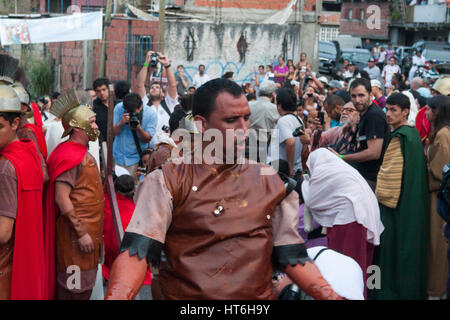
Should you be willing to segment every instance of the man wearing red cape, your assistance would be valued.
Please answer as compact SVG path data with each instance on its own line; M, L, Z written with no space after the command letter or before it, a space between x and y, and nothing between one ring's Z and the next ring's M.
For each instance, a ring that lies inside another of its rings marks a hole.
M10 86L0 85L0 223L0 299L23 300L39 300L46 299L47 283L44 259L44 243L42 207L43 177L39 155L33 142L28 139L19 140L17 132L22 114L20 100L16 93Z
M27 115L34 112L30 106L30 99L28 93L20 83L17 82L10 86L15 90L15 91L19 98L21 103L21 108L22 112L21 119L17 133L19 139L29 139L33 141L36 146L39 155L41 159L42 170L44 174L44 183L48 181L47 164L46 165L47 155L47 149L45 141L45 137L42 131L42 127L38 127L36 124L29 123Z
M95 122L95 114L87 104L81 102L75 91L71 89L60 96L50 109L52 114L61 119L65 130L62 137L69 135L69 140L58 145L48 159L49 182L46 187L45 212L45 242L50 250L46 256L50 281L48 296L51 300L56 294L56 299L65 300L86 300L90 298L95 282L99 257L102 247L104 196L99 172L95 159L88 151L88 142L96 140L99 134L98 128Z

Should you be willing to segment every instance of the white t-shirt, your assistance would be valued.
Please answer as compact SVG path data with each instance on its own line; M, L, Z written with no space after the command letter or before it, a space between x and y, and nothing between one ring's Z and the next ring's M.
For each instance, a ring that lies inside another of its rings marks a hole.
M391 66L393 65L387 64L383 69L382 76L384 80L385 78L385 87L387 87L392 86L391 82L392 78L395 73L401 73L401 70L399 66L397 65Z
M286 114L278 119L275 129L278 134L278 141L276 135L272 136L271 142L269 146L268 157L267 163L280 159L288 161L287 160L285 142L288 138L295 138L295 150L293 163L294 169L293 167L294 172L298 170L302 170L302 163L301 159L302 145L300 141L299 137L295 137L291 134L301 125L296 116L290 114ZM274 143L279 143L278 147L280 152L276 153L273 149ZM302 123L303 127L305 125Z
M160 104L156 107L150 104L151 108L157 113L158 119L155 136L151 139L149 147L153 148L159 143L158 134L163 133L162 127L165 125L169 126L169 122L170 116ZM166 101L167 106L171 113L173 112L176 105L179 104L177 97L175 99L171 98L168 93L165 98L165 103ZM142 99L144 105L148 105L149 101L148 95Z
M194 85L196 89L200 87L202 85L210 80L210 78L206 73L202 76L201 76L198 74L195 75L193 79L193 85Z
M378 64L379 63L383 63L385 60L387 52L385 51L381 52L379 52Z

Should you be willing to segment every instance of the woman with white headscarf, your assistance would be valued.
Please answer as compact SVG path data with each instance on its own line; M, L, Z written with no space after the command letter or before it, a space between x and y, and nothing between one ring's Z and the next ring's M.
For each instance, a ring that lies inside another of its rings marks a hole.
M328 247L352 258L357 261L364 273L364 283L366 283L366 271L372 262L374 247L380 244L380 235L384 229L380 217L380 213L377 198L363 177L356 170L330 151L324 148L320 148L311 153L307 161L310 174L309 180L304 180L302 184L302 196L306 205L317 222L327 229Z

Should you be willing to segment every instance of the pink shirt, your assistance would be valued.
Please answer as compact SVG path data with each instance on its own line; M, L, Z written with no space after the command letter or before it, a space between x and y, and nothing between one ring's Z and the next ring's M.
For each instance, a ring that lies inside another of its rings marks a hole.
M279 65L276 65L273 69L274 73L280 73L284 74L289 72L289 67L286 65L284 65L281 69ZM275 83L283 83L286 79L286 77L275 77L274 80Z

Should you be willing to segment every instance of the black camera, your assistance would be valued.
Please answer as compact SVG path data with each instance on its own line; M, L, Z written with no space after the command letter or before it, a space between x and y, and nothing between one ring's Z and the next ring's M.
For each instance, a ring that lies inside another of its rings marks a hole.
M136 129L139 123L139 113L137 112L132 112L131 111L130 116L129 124L132 129Z
M294 130L292 134L294 137L298 137L304 134L302 131L304 130L304 128L302 124L301 126L300 126Z
M321 125L324 125L324 112L320 111L318 113L318 117Z
M44 96L45 97L41 97L40 96L39 101L45 105L49 103L49 100Z
M154 68L156 68L158 63L157 59L159 55L156 53L152 53L151 58L149 65L149 67Z
M313 98L313 94L312 93L308 93L307 96L311 98L312 96Z
M168 127L170 126L164 125L162 127L162 131L167 132L165 133L169 133L170 128Z

